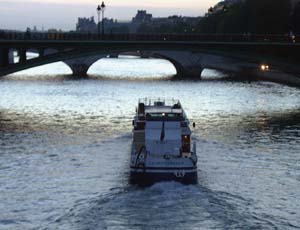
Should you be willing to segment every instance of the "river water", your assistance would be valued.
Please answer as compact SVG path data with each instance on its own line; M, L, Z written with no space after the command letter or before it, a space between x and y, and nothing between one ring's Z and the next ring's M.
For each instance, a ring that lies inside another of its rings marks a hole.
M300 90L277 84L262 82L234 82L211 79L219 75L210 71L203 73L208 79L201 81L175 81L166 76L174 74L174 69L169 63L158 60L134 60L125 59L118 61L106 60L96 63L90 71L91 78L78 80L67 76L70 71L60 63L26 71L2 78L0 84L0 229L187 229L300 229ZM199 184L188 186L173 182L159 183L147 188L128 185L129 159L131 140L131 121L139 97L159 97L180 99L190 120L197 123L194 133L197 143Z

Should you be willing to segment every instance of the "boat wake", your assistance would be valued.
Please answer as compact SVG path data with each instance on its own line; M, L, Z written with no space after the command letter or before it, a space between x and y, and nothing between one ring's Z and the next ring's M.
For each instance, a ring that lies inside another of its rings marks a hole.
M124 188L117 188L111 189L109 193L91 199L78 201L73 209L69 210L68 214L56 220L57 229L159 229L198 229L202 228L209 229L276 229L275 218L265 214L261 217L256 213L251 211L252 201L248 200L222 192L215 192L199 185L185 185L175 182L162 182L146 188L142 188L135 186L131 186Z

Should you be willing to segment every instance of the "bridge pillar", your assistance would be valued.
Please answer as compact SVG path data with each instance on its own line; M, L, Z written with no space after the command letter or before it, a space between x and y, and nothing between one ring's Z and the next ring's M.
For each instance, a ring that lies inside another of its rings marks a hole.
M44 49L40 49L38 51L39 53L39 57L44 57L45 53L45 50Z
M110 53L109 58L118 58L119 56L119 54L111 54Z
M1 48L0 51L0 67L4 67L9 65L9 49L7 48Z
M89 69L95 62L104 57L106 57L106 55L94 55L96 56L91 56L87 57L64 60L63 62L69 66L73 73L73 76L80 77L86 77Z
M86 64L82 63L84 64L80 64L76 63L72 65L69 65L69 66L71 69L73 73L73 76L82 77L86 77L87 75L88 70L90 66Z
M19 62L22 63L26 62L27 58L27 53L26 55L27 50L23 48L22 48L18 50L19 58L20 56Z
M201 64L201 55L200 57L197 55L191 52L175 51L154 51L153 53L149 53L149 56L153 57L160 58L167 60L173 64L177 72L175 78L180 79L192 79L197 80L201 79L201 75L203 68Z
M176 68L177 72L176 78L181 79L187 79L200 80L201 78L201 74L203 70L202 67L198 66L191 66L189 67L183 66L179 68Z

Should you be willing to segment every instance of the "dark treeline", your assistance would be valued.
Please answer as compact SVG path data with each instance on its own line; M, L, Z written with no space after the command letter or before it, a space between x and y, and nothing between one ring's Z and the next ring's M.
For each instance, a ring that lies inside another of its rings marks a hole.
M266 34L285 34L292 30L295 33L300 33L300 2L293 9L290 1L286 0L246 0L246 1L232 5L216 12L211 12L200 21L196 28L196 32L201 33L243 33Z
M291 30L294 33L300 34L300 1L293 7L290 0L246 0L229 6L224 3L224 7L215 11L211 8L208 14L200 19L199 23L191 24L179 17L172 23L142 23L137 29L137 33L160 33L158 34L171 33L219 33L221 34L226 33L249 34L288 34Z
M292 29L298 34L300 34L300 1L296 6L293 12L291 20Z

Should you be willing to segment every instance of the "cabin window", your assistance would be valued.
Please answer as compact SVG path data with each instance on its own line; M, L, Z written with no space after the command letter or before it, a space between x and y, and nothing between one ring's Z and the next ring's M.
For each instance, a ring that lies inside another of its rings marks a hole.
M182 119L183 118L181 113L147 113L146 115L146 119L149 120L158 120L173 121L177 121Z

